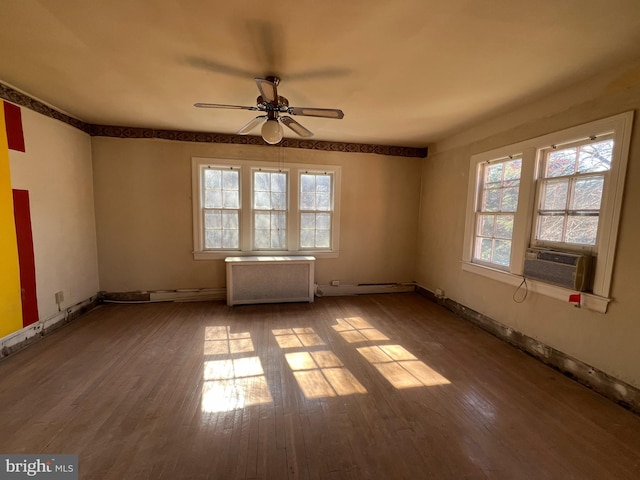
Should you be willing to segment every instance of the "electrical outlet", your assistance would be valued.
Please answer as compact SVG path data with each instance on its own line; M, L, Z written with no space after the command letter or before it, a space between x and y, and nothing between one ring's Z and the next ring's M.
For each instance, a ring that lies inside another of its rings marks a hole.
M338 286L340 285L340 281L338 280L332 280L331 283L332 286Z
M55 293L55 300L57 305L60 306L64 301L64 296L63 291L60 291Z
M435 294L436 298L444 298L444 290L439 288L437 290L436 288Z

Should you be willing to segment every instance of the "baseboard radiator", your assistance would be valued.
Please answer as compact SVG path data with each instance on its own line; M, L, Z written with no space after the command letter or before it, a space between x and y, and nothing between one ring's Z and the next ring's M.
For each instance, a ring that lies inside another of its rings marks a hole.
M309 256L254 256L250 257L229 257L225 258L226 266L226 281L227 305L296 302L307 302L312 303L314 299L314 277L315 257Z

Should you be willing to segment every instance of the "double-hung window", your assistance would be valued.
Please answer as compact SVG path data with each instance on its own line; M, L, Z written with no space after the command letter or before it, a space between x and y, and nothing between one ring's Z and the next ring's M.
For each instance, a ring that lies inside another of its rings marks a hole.
M205 249L239 249L240 187L240 172L238 168L228 167L212 167L208 166L201 171L202 193L202 216L204 231L203 243Z
M580 249L595 252L604 185L611 167L614 142L610 134L577 142L571 145L555 146L542 150L539 165L540 174L537 183L537 204L532 244L536 246L564 249Z
M517 286L521 283L528 249L546 249L591 256L594 264L591 293L585 294L585 307L606 313L610 291L633 117L632 111L471 156L462 269ZM567 301L567 290L541 281L531 281L531 288L544 295Z
M331 244L331 235L333 200L333 175L326 172L313 172L305 171L300 173L299 189L300 227L300 247L307 249L318 249L329 248Z
M483 263L503 269L509 267L511 255L514 220L518 204L518 196L522 162L521 158L509 158L484 163L480 166L481 180L478 191L476 214L476 231L473 254L473 259L479 263Z
M266 171L257 168L253 173L252 203L253 207L253 236L254 250L287 250L288 172L280 170Z
M192 158L194 259L214 259L232 255L258 255L267 252L271 255L313 255L319 257L337 257L339 250L340 167L327 165L285 164L259 161Z

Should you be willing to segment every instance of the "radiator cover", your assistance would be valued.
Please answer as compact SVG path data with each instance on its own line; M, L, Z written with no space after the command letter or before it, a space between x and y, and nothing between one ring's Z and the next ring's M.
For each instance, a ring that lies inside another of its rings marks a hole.
M314 302L314 273L315 257L309 256L253 256L251 257L229 257L225 258L227 278L227 305L292 302Z

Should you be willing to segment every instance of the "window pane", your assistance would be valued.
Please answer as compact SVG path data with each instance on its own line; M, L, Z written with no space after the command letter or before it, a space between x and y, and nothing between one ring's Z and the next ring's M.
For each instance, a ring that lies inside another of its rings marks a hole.
M505 239L511 239L513 231L514 215L497 215L496 222L495 237Z
M479 230L478 234L484 236L493 236L494 231L495 219L495 215L479 215L478 226Z
M220 211L214 211L212 212L205 212L204 219L204 223L205 229L218 229L222 228L222 219Z
M596 241L598 222L598 216L569 216L567 221L566 242L575 244L590 245L595 245Z
M270 180L268 172L254 172L254 191L270 191Z
M237 248L239 244L239 234L238 230L223 230L222 241L222 247L231 249L232 248Z
M545 177L555 177L575 174L576 168L576 163L577 155L576 148L570 148L556 151L553 151L548 154L546 168Z
M286 229L286 216L284 213L280 212L275 212L271 214L272 220L271 218L271 223L272 229L282 229L282 230Z
M602 196L604 181L604 177L589 177L587 178L575 180L571 210L599 210Z
M276 192L286 192L286 173L271 173L271 191Z
M318 213L316 216L316 225L318 229L325 230L330 230L331 222L331 215L326 213Z
M222 188L225 190L239 190L239 172L230 170L228 171L222 171Z
M256 229L254 233L254 241L256 249L265 249L269 248L270 244L270 229Z
M315 230L301 230L300 243L301 248L315 248Z
M258 229L270 229L271 225L270 213L266 212L267 213L256 213L255 216L255 228Z
M316 243L315 247L318 248L329 248L330 246L330 235L328 230L318 230L316 236Z
M485 212L495 212L499 211L500 207L500 189L492 189L490 190L485 190L484 192L482 208L481 210Z
M503 196L502 200L501 211L506 212L514 212L517 210L518 198L518 187L511 187L503 189Z
M258 209L269 210L271 207L271 203L270 192L255 191L254 194L254 208Z
M230 208L235 209L239 208L239 190L233 191L223 191L222 202L222 208Z
M239 214L236 210L235 212L222 212L222 228L226 230L237 230L239 226Z
M302 193L300 199L300 208L304 210L314 210L316 209L315 200L316 198L314 193Z
M282 230L271 230L271 248L276 249L285 249L286 232Z
M316 188L317 192L327 193L331 193L331 175L316 175Z
M568 180L562 180L558 181L550 181L544 182L543 187L542 210L565 210L567 203L568 186L569 182Z
M286 193L272 193L271 196L271 208L277 210L285 210L286 208Z
M317 201L316 209L326 211L330 209L330 194L326 193L318 193L316 196L316 203Z
M610 170L612 157L613 145L613 139L581 146L579 155L578 172L583 173L598 172Z
M301 228L304 229L315 229L315 214L311 213L302 213L301 216Z
M476 246L475 257L483 261L490 262L492 257L492 252L493 240L489 238L477 238L476 242Z
M205 230L205 248L211 249L218 248L222 248L222 230Z
M496 163L498 164L489 165L486 169L485 184L492 183L501 182L502 178L503 167L503 163Z
M538 221L539 221L537 238L540 240L558 242L562 241L564 222L564 215L558 215L554 216L548 215L540 215Z
M311 192L315 193L316 189L315 175L302 174L300 184L301 192L305 193L306 192Z
M520 180L521 170L522 159L517 159L512 161L506 162L504 164L504 181L513 180Z
M492 262L493 263L504 266L509 266L510 261L511 245L511 241L507 240L495 240L494 246L494 250Z
M220 170L212 169L205 169L203 173L204 173L204 185L205 189L220 189L222 184L221 181L222 173Z
M205 193L204 206L206 208L222 208L223 204L222 199L222 191L220 190L205 189Z
M256 212L254 216L254 240L255 248L262 249L286 249L286 213L282 212Z

